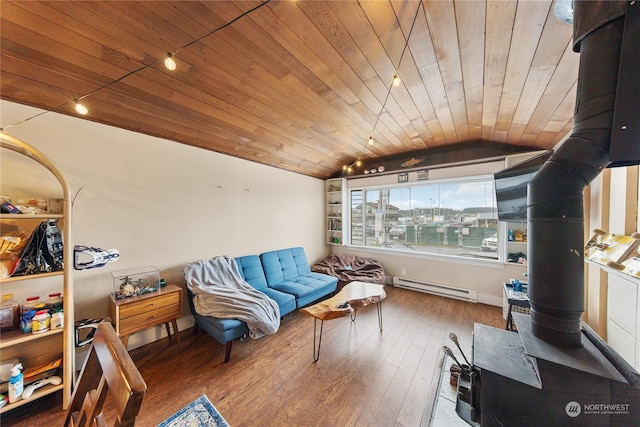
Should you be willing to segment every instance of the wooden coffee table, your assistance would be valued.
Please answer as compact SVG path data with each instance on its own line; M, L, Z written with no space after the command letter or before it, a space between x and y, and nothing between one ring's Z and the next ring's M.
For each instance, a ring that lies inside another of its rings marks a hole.
M323 326L324 321L342 317L351 316L351 320L355 322L356 316L356 307L363 306L376 303L377 307L380 332L383 331L381 302L386 296L383 285L376 284L357 281L353 281L344 286L337 294L330 298L313 305L302 308L300 311L310 316L314 317L314 343L313 356L314 362L318 362L319 358ZM317 321L321 320L320 331L317 335Z

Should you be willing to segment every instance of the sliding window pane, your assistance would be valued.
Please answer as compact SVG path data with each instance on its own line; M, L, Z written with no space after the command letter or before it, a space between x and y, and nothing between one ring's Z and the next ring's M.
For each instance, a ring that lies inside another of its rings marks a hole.
M352 245L362 246L364 243L363 235L364 237L364 231L363 200L363 196L364 192L361 190L351 191L350 204L351 216L350 220L351 228L350 237Z
M351 191L352 232L351 244L405 251L436 253L449 255L497 259L497 212L495 198L494 182L491 178L478 180L457 181L423 184L425 183L382 188L367 188Z

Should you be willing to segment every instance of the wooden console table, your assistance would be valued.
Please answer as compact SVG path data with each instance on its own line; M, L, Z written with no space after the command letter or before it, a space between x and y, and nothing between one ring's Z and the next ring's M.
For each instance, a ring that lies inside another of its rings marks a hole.
M182 315L183 297L183 291L181 287L174 285L167 285L160 288L160 292L154 292L138 296L121 299L116 299L114 295L110 295L110 315L114 322L116 331L126 348L129 335L142 330L164 323L169 340L171 340L171 334L168 322L172 323L178 346L180 352L182 352L181 340L177 326L177 318Z
M336 295L330 298L313 305L302 308L300 311L310 316L314 317L314 349L313 358L316 363L319 359L323 325L324 321L342 317L351 316L351 320L355 322L356 316L356 306L364 306L375 303L377 307L380 332L383 331L381 302L386 296L383 285L376 284L357 281L353 281L344 286ZM319 337L317 333L317 320L321 321Z

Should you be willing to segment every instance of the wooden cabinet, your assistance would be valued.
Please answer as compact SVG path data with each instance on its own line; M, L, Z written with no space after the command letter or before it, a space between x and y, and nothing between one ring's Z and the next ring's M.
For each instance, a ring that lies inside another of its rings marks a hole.
M63 390L63 410L68 407L72 393L75 368L74 319L74 298L72 274L73 270L73 247L71 195L69 185L61 173L46 156L26 143L4 133L0 133L0 145L3 157L3 168L13 161L29 165L26 171L33 165L47 169L54 177L62 190L63 204L61 214L0 214L0 220L15 222L23 229L32 229L43 221L53 219L59 220L64 248L63 255L64 271L5 278L0 279L2 294L12 293L20 303L29 295L43 295L53 289L62 293L64 300L64 327L35 334L24 333L20 330L4 332L0 335L0 362L18 358L25 368L32 368L62 358L62 384L56 385L49 384L35 391L30 398L7 404L0 409L0 414L57 391ZM32 189L22 189L26 193Z
M110 298L110 315L115 324L115 330L126 346L130 334L164 323L170 340L171 335L168 323L172 323L180 351L182 351L180 338L177 326L177 318L182 315L183 289L174 285L167 285L158 291L134 297L118 299L112 294Z
M326 180L326 243L340 245L344 244L344 219L343 217L345 204L345 188L346 180L343 178L335 178Z

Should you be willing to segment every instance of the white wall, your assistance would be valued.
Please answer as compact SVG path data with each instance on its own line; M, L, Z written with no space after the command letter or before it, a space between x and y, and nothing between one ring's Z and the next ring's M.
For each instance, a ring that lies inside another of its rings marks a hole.
M390 254L386 251L364 248L350 248L346 246L332 246L332 253L343 253L377 259L383 266L388 279L397 276L420 280L430 283L474 290L478 291L478 301L485 304L502 306L502 284L512 278L523 278L522 274L527 269L520 265L495 261L483 261L464 258L432 255L424 255L420 256L404 254Z
M120 260L98 269L74 271L76 319L108 316L108 295L113 289L111 271L150 265L156 266L167 281L184 285L183 268L188 262L218 255L237 256L302 245L311 264L326 256L328 249L324 242L324 181L212 152L72 117L50 112L8 129L7 133L28 143L46 154L63 173L77 197L74 206L74 224L75 244L120 249ZM30 180L24 176L23 166L14 162L3 152L0 194L15 199L22 197L55 197L55 186L38 178ZM40 110L2 100L0 104L1 127L5 127L37 114ZM58 283L43 285L21 282L15 293L22 298L34 293L36 286L42 296ZM129 339L129 349L160 337L162 327L145 333L136 334ZM185 304L181 328L193 324ZM16 188L30 187L29 192L21 193Z

